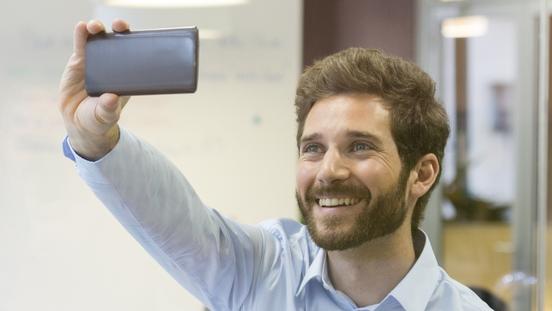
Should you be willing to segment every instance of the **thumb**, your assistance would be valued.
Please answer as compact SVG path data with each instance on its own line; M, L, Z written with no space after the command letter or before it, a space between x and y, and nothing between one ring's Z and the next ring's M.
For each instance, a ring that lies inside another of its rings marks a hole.
M115 124L119 119L122 107L123 106L119 99L121 99L117 95L109 93L103 93L99 98L94 109L94 114L97 122L104 125L110 126Z

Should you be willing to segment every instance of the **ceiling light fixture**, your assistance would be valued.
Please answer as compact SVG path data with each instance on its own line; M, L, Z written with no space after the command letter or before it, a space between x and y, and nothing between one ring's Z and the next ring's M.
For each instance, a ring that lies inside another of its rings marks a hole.
M216 40L220 39L224 37L224 35L221 31L210 29L206 29L204 28L199 30L199 39L202 40Z
M488 27L488 19L484 16L465 16L463 17L449 18L444 20L441 28L441 32L444 37L453 38L462 38L482 36L487 33Z
M123 7L142 8L169 8L210 7L229 6L245 4L249 0L106 0L105 4L109 6Z

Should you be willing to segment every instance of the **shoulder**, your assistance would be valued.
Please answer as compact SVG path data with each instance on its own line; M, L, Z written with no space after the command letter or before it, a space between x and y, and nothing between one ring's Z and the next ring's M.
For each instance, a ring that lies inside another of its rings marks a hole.
M294 220L283 218L279 219L273 219L264 221L258 224L265 232L269 234L274 241L284 250L294 252L296 255L300 253L304 256L311 257L320 249L312 240L306 226Z
M281 243L287 244L290 243L299 243L306 242L311 239L304 225L294 220L283 218L279 219L275 219L267 220L262 222L257 225L259 227L270 234L273 238L277 239Z
M295 220L284 218L276 219L265 220L257 225L267 230L276 232L280 232L286 235L292 235L297 233L301 231L305 226Z
M477 311L493 311L479 296L468 287L462 284L451 277L441 268L441 272L440 279L436 288L427 306L427 310L440 310Z

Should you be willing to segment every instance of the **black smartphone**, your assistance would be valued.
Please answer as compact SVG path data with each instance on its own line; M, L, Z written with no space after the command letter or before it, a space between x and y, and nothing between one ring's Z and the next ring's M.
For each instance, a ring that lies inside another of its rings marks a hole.
M113 93L119 95L139 95L185 93L192 93L196 91L198 71L198 29L194 27L187 27L183 28L173 28L122 32L124 33L100 33L89 37L86 46L85 88L89 96L98 96L104 93Z

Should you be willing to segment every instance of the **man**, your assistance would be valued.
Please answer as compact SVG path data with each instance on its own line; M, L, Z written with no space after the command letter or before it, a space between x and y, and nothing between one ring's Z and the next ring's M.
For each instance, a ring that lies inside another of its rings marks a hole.
M302 75L297 91L296 102L298 126L297 141L299 152L296 197L307 226L288 220L273 220L254 226L237 224L202 204L189 184L173 165L152 148L118 126L117 121L127 98L119 98L113 94L104 94L98 98L88 97L84 88L84 48L87 36L105 30L101 22L77 23L74 36L74 51L64 73L60 88L60 108L68 133L64 146L67 155L75 160L80 174L103 202L125 227L170 274L211 309L218 310L491 310L474 293L448 276L437 264L427 237L418 228L429 194L439 179L442 157L449 131L446 114L434 98L434 82L415 65L373 50L349 49L318 62ZM112 26L114 31L128 31L127 22L116 20Z

